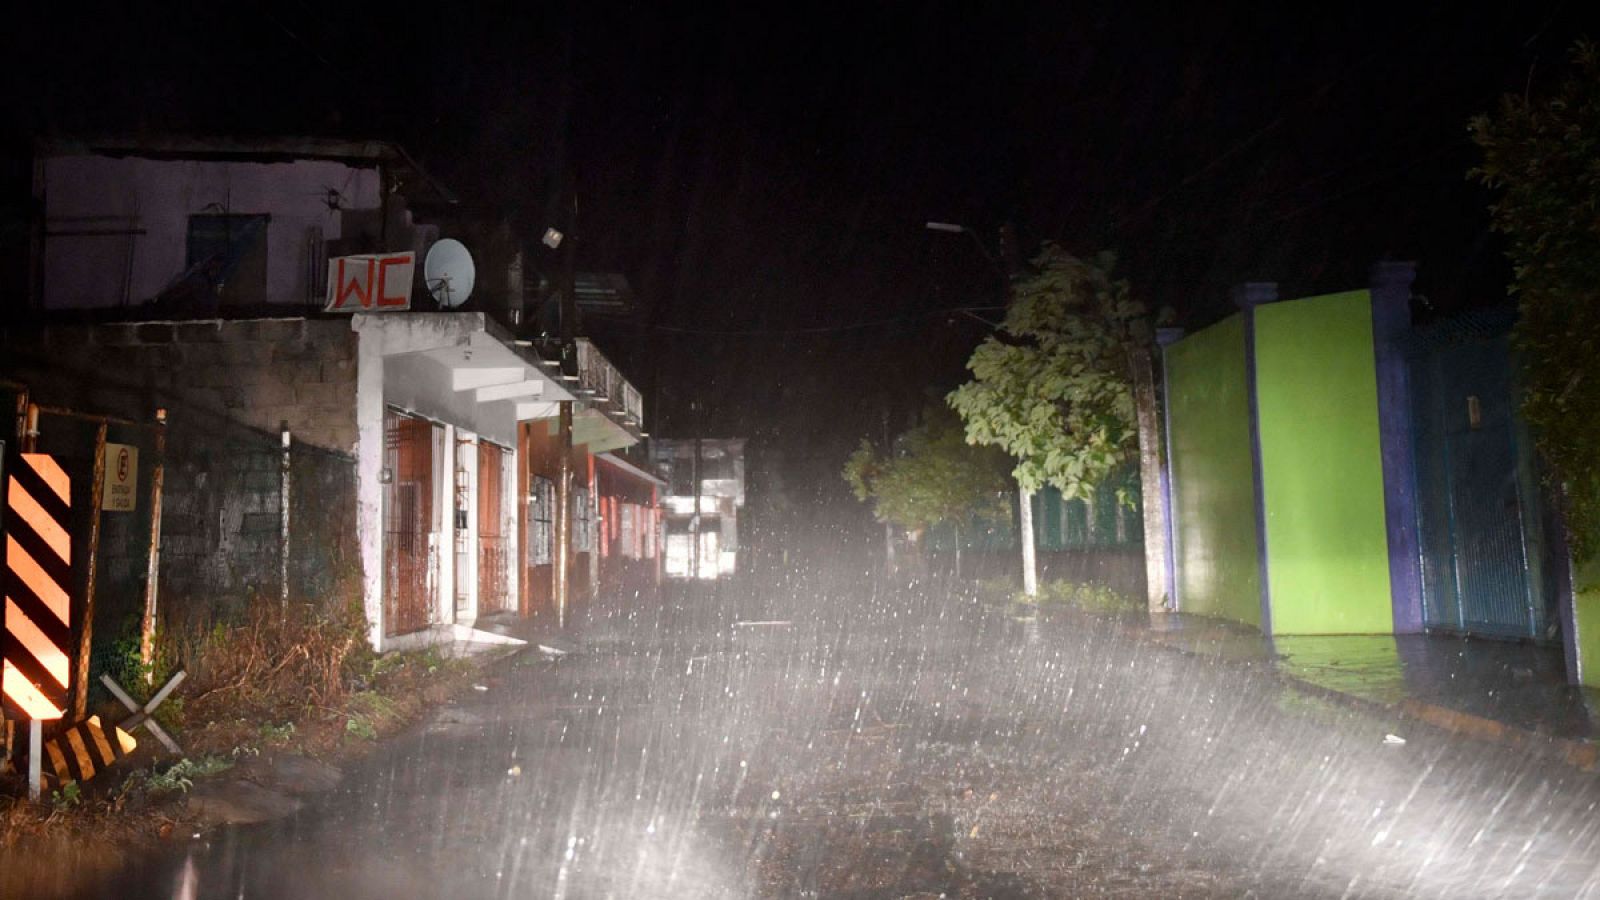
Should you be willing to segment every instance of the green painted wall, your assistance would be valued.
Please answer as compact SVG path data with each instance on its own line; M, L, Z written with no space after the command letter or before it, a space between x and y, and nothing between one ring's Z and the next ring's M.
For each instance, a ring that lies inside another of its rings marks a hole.
M1217 616L1260 626L1259 556L1255 531L1255 501L1250 444L1243 319L1236 315L1173 344L1165 352L1179 595L1182 612Z
M1600 688L1600 558L1574 568L1574 610L1581 681L1585 686Z
M1393 631L1370 300L1367 290L1272 303L1256 309L1256 375L1272 628L1275 634L1344 634L1385 633Z

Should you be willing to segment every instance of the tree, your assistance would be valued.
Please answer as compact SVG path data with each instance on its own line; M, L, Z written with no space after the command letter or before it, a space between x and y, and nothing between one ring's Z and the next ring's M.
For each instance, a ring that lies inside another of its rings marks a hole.
M1508 237L1507 253L1514 267L1513 288L1521 312L1513 337L1525 360L1523 410L1541 452L1563 494L1564 515L1573 556L1582 563L1600 551L1600 50L1587 40L1575 46L1573 70L1549 96L1507 95L1494 114L1480 115L1471 121L1471 136L1483 153L1483 162L1470 174L1497 194L1491 209L1494 228Z
M888 453L881 453L866 438L846 462L842 475L860 501L871 502L877 520L904 528L914 538L931 526L949 522L957 528L957 575L960 571L959 535L962 522L978 516L1005 516L1008 487L1005 473L1010 461L999 451L967 444L961 421L943 404L929 404L920 423L897 437Z
M1017 283L1000 330L977 347L967 364L974 378L949 395L948 400L964 421L967 441L1000 448L1017 460L1012 473L1021 495L1025 590L1032 596L1037 590L1030 511L1032 495L1048 483L1067 497L1088 500L1113 471L1137 456L1139 435L1132 384L1133 362L1148 344L1145 306L1131 299L1128 282L1111 277L1115 259L1109 252L1084 261L1047 242L1033 264L1035 273Z

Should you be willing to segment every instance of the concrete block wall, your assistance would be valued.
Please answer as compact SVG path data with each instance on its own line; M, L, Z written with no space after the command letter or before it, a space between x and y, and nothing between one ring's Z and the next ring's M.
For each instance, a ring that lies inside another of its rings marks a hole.
M100 369L90 391L115 395L134 387L145 392L142 414L147 416L160 396L171 409L185 408L193 421L221 415L233 424L275 433L285 420L300 441L325 449L353 454L356 437L354 407L355 337L345 320L265 319L261 320L59 326L44 329L43 336L55 365L83 369L86 364ZM126 409L132 398L104 397Z
M0 331L0 375L29 385L35 402L151 422L157 407L169 409L161 578L162 607L173 623L227 621L241 614L251 596L278 598L282 584L280 423L287 422L292 433L290 596L316 603L359 591L360 578L355 547L355 336L346 320L267 319L263 320L57 325ZM102 541L102 578L109 564L125 577L112 578L118 592L143 593L142 552L148 529L126 528L126 540ZM141 493L147 489L148 464L141 458ZM101 598L121 608L133 598Z
M173 619L193 624L233 620L243 613L252 596L278 597L281 574L279 499L281 455L268 436L241 429L224 429L198 444L176 445L168 455L168 470L163 508L162 593Z

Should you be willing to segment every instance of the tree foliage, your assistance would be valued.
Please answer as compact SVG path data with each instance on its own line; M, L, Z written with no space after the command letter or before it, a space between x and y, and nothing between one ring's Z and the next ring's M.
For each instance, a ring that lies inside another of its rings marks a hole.
M1005 475L1009 460L996 450L968 445L959 419L941 404L929 404L921 423L897 437L891 450L884 454L865 439L847 461L842 474L860 500L873 503L875 517L914 532L947 521L959 522L976 515L1005 515L1008 508L1004 499L1009 487Z
M1580 42L1574 50L1574 66L1562 83L1548 96L1507 95L1495 113L1476 117L1471 124L1471 136L1483 153L1483 162L1471 175L1496 193L1491 212L1495 229L1507 235L1520 314L1514 338L1525 360L1523 411L1542 454L1563 489L1567 529L1573 553L1579 560L1591 559L1600 547L1600 346L1600 132L1600 52L1593 43Z
M1146 307L1131 298L1128 282L1112 277L1115 256L1105 252L1088 261L1075 257L1056 245L1047 243L1033 263L1035 274L1017 283L1001 329L976 348L967 365L974 378L949 395L949 404L962 416L968 442L998 447L1017 460L1013 475L1022 489L1032 492L1049 483L1069 498L1086 499L1123 464L1137 455L1138 435L1131 381L1131 351L1148 337Z

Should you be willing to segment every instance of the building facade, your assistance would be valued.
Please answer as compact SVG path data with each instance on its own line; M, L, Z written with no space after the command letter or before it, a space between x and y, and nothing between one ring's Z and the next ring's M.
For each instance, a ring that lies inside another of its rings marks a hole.
M451 234L411 210L448 205L454 199L393 144L295 139L244 143L192 140L75 142L42 145L35 168L36 201L42 213L29 309L8 311L2 373L38 403L94 409L145 422L160 408L169 411L172 467L164 510L162 582L193 604L258 592L351 593L365 609L373 647L382 650L464 639L496 640L472 624L492 615L550 616L556 558L567 556L571 605L586 603L604 583L594 546L603 526L596 457L634 445L643 438L642 398L588 341L570 349L522 338L503 298L444 310L430 297L420 262L433 242ZM409 261L410 282L388 290L393 307L327 313L331 260L380 256ZM282 444L318 461L322 475L299 483L240 461L245 450ZM338 583L293 580L307 546L336 548ZM570 548L555 546L554 509L564 458L569 475ZM261 545L259 561L240 550Z
M667 484L667 493L662 502L664 525L665 574L670 578L715 579L733 575L740 570L739 514L745 504L745 441L741 439L658 439L651 442L651 457Z

